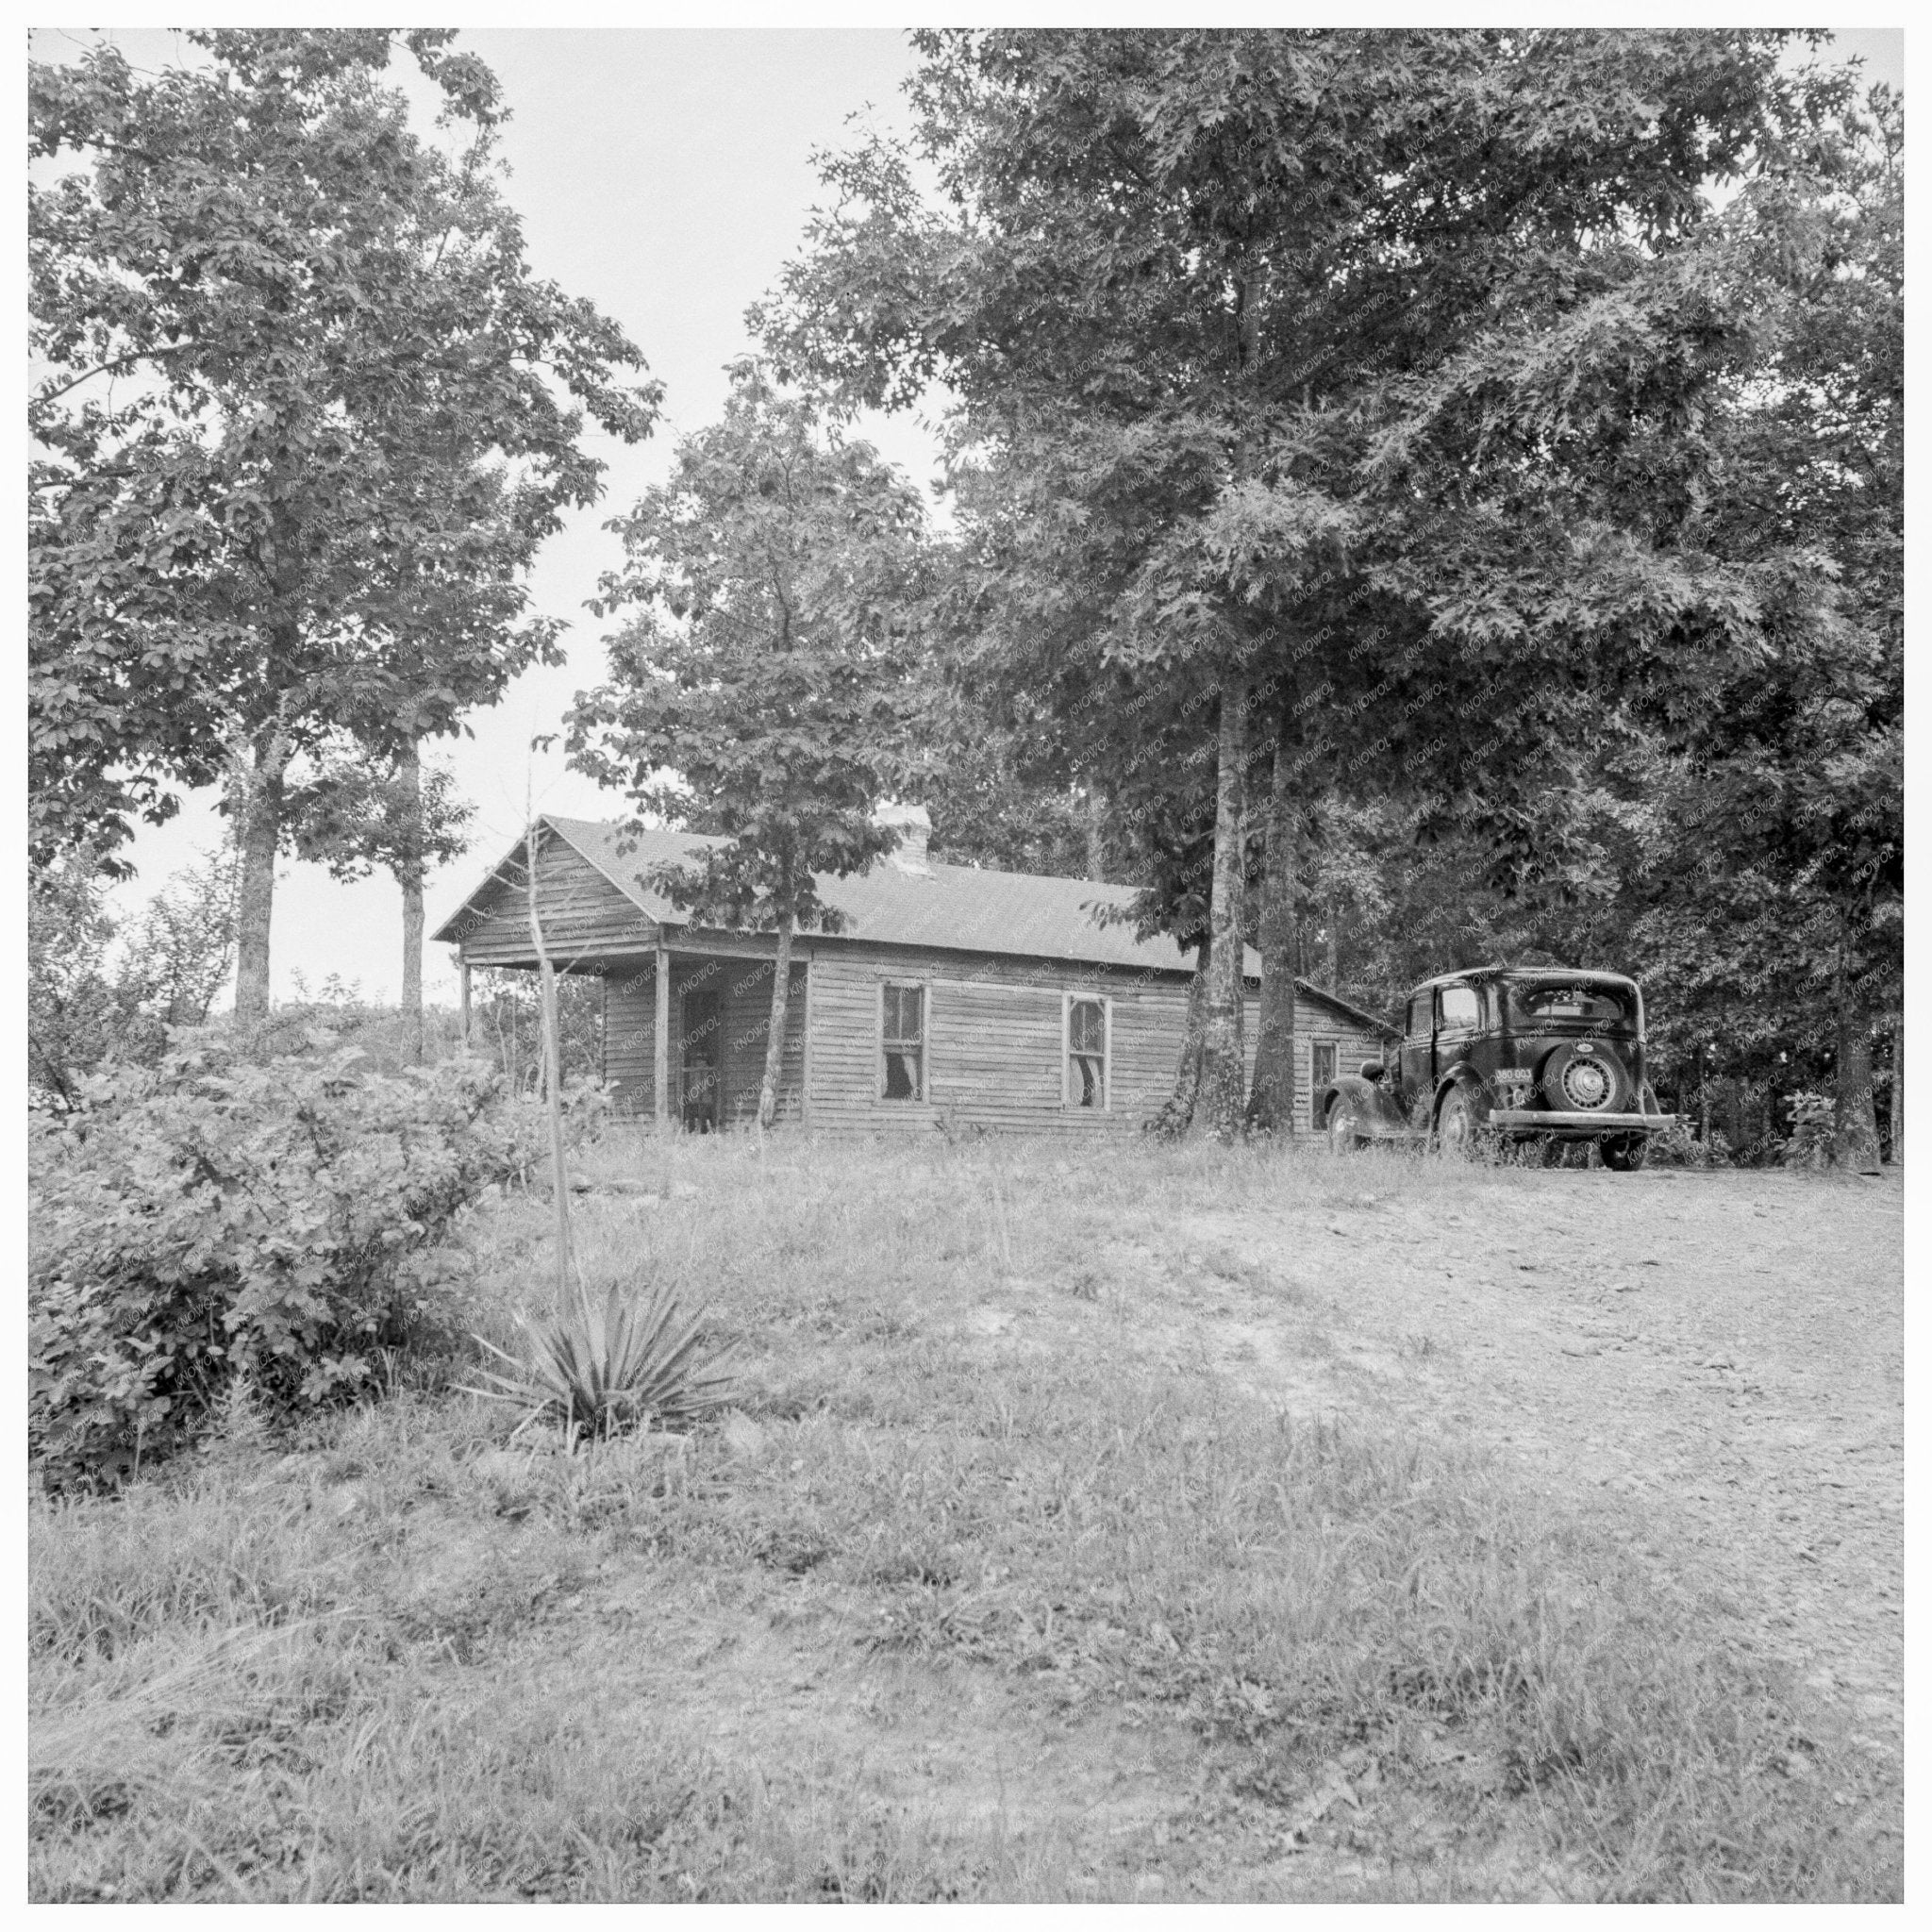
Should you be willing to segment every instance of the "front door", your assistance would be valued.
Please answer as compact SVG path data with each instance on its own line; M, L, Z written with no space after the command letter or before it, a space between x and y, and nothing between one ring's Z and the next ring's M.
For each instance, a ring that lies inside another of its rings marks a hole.
M680 1084L682 1125L690 1132L712 1132L719 1127L722 1016L717 990L690 990L682 997Z

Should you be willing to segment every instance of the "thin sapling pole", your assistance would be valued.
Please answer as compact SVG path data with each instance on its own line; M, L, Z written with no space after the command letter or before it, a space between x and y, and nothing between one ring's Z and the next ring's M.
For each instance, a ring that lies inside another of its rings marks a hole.
M544 943L539 908L539 827L532 819L526 837L526 897L528 924L539 965L546 1100L553 1161L553 1182L557 1224L558 1270L558 1306L560 1313L567 1309L571 1287L571 1236L561 1108L560 1032L555 971Z

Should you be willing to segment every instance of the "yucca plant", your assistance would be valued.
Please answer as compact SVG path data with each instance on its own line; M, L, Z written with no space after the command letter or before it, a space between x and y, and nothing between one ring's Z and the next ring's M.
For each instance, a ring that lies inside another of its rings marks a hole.
M580 1280L563 1311L540 1318L516 1317L529 1348L523 1360L477 1336L480 1344L514 1373L481 1372L490 1386L470 1391L516 1404L527 1410L526 1421L548 1416L559 1421L572 1440L593 1440L633 1429L687 1427L726 1399L733 1377L718 1366L723 1357L701 1356L703 1308L687 1313L671 1289L660 1287L641 1304L613 1283L599 1303Z

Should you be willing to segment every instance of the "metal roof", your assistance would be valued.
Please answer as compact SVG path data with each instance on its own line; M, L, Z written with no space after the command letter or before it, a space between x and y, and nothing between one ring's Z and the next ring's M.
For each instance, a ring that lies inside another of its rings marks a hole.
M843 878L815 874L819 897L844 917L836 939L1130 967L1174 974L1191 974L1193 958L1168 936L1139 940L1131 923L1102 924L1093 916L1098 908L1130 907L1139 889L1070 878L993 871L927 858L925 874L907 870L888 857L863 874ZM723 840L706 835L658 829L633 832L614 824L545 815L541 819L656 924L685 925L689 918L645 881L650 870L688 859ZM1377 1033L1394 1032L1386 1020L1299 977L1296 988ZM1244 947L1244 974L1258 981L1262 962L1256 948ZM453 940L460 906L433 935L439 941ZM522 850L521 840L489 878L501 876ZM463 902L466 907L491 882L487 880Z
M906 870L888 857L865 873L845 877L814 874L820 899L843 917L838 938L1191 973L1192 957L1169 937L1138 940L1131 924L1099 924L1094 915L1099 908L1130 907L1137 889L1074 879L992 871L928 859L926 874ZM657 924L686 924L690 918L645 881L651 869L684 860L723 839L668 830L627 831L608 823L548 817L545 821ZM1259 957L1249 947L1246 971L1258 974Z

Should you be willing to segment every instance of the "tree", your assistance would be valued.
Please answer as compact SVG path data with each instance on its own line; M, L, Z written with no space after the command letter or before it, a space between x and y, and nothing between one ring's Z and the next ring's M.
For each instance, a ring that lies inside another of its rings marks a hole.
M938 377L960 399L950 424L956 472L1008 504L976 537L1008 679L1052 688L1068 667L1124 666L1141 702L1196 711L1220 772L1212 920L1208 1124L1224 1136L1239 1126L1239 952L1217 938L1241 929L1249 714L1286 716L1295 742L1279 785L1407 793L1503 838L1573 743L1639 724L1641 707L1707 703L1716 678L1753 654L1775 568L1780 620L1823 593L1794 553L1739 565L1704 548L1693 514L1711 480L1702 424L1724 384L1754 364L1762 281L1735 275L1739 245L1699 191L1709 181L1823 165L1834 83L1780 71L1781 37L1740 32L1159 32L923 34L917 145L941 180L941 209L921 200L911 157L879 142L826 164L841 198L758 320L784 354L870 404L905 403Z
M179 871L146 905L125 933L122 979L138 990L139 1001L166 1026L206 1026L215 999L228 981L234 966L237 925L238 857L231 841Z
M1118 878L1120 860L1112 855L1099 794L1066 779L1058 756L1041 762L1023 730L1005 728L955 690L933 708L920 736L934 763L918 787L932 818L931 849L952 862L1011 872L1097 880ZM933 665L927 675L943 677L943 665Z
M624 378L641 358L613 325L528 273L516 219L495 191L491 138L502 111L494 78L445 31L275 30L194 32L202 64L141 76L111 44L30 73L31 153L47 173L75 157L87 167L29 187L31 340L41 373L30 404L30 741L38 851L88 841L111 858L135 812L166 817L177 786L211 783L242 759L237 1020L247 1027L266 1013L275 857L284 841L291 765L342 732L382 756L449 730L535 658L554 658L556 624L525 620L525 570L566 507L593 501L601 466L580 447L584 411L629 441L649 431L658 391ZM443 93L443 125L468 143L454 156L411 132L403 98L377 86L399 38Z
M325 864L341 880L365 877L378 865L392 874L402 891L404 918L401 989L404 1060L413 1064L423 1059L423 990L424 895L427 868L452 860L467 849L475 806L458 796L453 776L446 769L423 764L417 745L411 741L388 758L345 750L321 761L289 800L288 814L301 856Z
M1721 422L1721 450L1737 486L1713 508L1728 545L1750 554L1781 554L1801 543L1825 558L1839 586L1833 625L1788 629L1752 676L1735 679L1695 734L1686 734L1674 799L1679 858L1704 875L1767 874L1778 883L1784 958L1805 968L1812 1001L1833 1014L1837 1155L1850 1165L1873 1169L1878 1154L1871 1061L1874 1023L1903 1008L1904 572L1903 105L1882 86L1848 120L1849 168L1801 204L1818 237L1801 275L1779 291L1777 352ZM1771 239L1782 231L1781 206L1747 208ZM1747 931L1762 916L1749 902L1738 908Z
M30 1077L35 1087L65 1108L78 1098L77 1077L109 1061L152 1064L166 1050L170 1028L206 1025L211 1005L233 966L235 869L232 848L204 857L179 873L130 921L114 917L95 854L82 851L29 875L27 1038Z
M657 883L697 921L776 932L777 944L759 1123L774 1118L794 932L837 929L836 915L818 898L812 874L860 872L898 844L900 831L874 818L880 801L913 772L906 738L924 698L908 674L924 558L924 506L916 491L868 445L826 431L809 401L784 393L759 363L737 362L723 420L679 442L671 477L613 525L625 537L626 567L604 579L601 611L643 607L608 646L613 683L579 696L567 717L572 762L670 824L723 836L697 863L661 869Z

